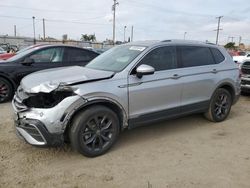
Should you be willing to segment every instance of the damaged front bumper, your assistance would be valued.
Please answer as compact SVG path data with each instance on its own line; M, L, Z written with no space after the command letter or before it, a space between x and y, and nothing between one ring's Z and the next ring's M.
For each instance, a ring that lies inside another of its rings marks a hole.
M86 102L84 99L77 95L67 97L55 106L48 108L30 108L26 106L22 103L22 99L16 94L13 99L12 104L14 111L14 122L16 130L18 136L22 138L27 142L32 145L41 146L58 146L64 144L64 132L69 121L70 116L74 110Z

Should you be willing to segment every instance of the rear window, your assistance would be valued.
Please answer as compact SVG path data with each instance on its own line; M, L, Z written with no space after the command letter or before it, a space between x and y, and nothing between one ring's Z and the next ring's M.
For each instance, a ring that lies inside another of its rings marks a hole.
M218 64L224 61L225 59L225 57L223 55L218 49L214 48L210 48L213 55L216 63Z
M181 46L183 47L179 47L181 59L182 65L182 67L187 67L202 66L206 65L215 64L214 59L209 48L205 47L187 46Z

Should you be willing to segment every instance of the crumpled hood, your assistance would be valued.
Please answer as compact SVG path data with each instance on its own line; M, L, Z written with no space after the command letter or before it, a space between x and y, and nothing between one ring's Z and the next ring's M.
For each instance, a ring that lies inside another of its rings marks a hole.
M45 70L33 73L23 78L20 85L25 92L30 93L40 93L38 92L48 93L58 88L59 86L64 85L80 84L82 83L94 81L98 80L111 78L113 76L114 72L98 70L77 66L74 66L70 67L65 67L50 69Z

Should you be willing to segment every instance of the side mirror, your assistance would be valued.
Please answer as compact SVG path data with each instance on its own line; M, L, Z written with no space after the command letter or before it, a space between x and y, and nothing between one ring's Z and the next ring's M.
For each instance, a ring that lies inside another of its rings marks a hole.
M155 70L153 67L148 65L143 64L141 65L138 67L137 66L136 73L136 74L138 78L142 78L144 74L145 75L150 75L154 74Z
M26 57L22 63L24 65L30 65L34 63L35 63L34 59L30 58L31 57Z

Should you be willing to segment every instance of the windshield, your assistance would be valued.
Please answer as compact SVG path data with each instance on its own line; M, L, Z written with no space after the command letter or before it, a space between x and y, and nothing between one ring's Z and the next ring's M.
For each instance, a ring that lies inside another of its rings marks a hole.
M119 72L121 71L128 65L141 53L147 48L143 46L123 45L121 46L119 46L112 48L109 50L100 55L89 63L85 66L88 68L117 72Z

